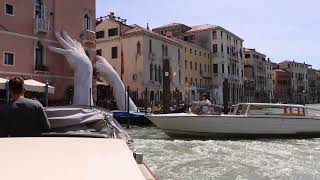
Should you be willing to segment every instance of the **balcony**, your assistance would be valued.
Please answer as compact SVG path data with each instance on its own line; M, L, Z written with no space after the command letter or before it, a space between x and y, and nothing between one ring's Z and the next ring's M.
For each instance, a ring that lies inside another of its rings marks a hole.
M45 72L49 71L48 67L44 65L36 65L35 67L35 71L38 71Z
M34 33L36 34L43 33L47 33L49 30L49 23L48 19L44 18L36 17L34 21Z
M80 37L81 39L84 44L88 44L93 45L95 44L96 37L96 33L94 31L86 30L80 35Z

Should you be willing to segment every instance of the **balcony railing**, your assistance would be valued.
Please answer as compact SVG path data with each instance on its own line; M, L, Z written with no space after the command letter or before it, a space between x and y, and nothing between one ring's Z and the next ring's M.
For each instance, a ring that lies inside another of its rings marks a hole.
M49 70L47 66L43 65L36 65L35 67L35 71L48 71Z
M49 30L49 23L48 19L44 18L36 17L34 23L34 32L37 33L47 33Z

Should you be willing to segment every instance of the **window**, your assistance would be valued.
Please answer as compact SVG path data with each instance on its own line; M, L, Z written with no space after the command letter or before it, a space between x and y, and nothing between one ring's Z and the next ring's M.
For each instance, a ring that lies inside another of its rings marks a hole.
M137 43L137 54L141 54L141 44L139 40Z
M178 63L180 64L181 57L181 53L179 48L178 50Z
M251 57L250 54L245 54L245 58L250 58Z
M179 69L178 73L179 77L179 84L181 84L181 71Z
M43 10L43 1L41 0L36 0L35 5L35 17L42 18L43 18L44 15Z
M230 66L228 66L228 74L230 74Z
M155 76L155 81L159 80L158 79L157 75L158 77L157 66L155 63L154 68L155 74L154 78Z
M185 78L185 83L189 82L188 81L188 78L186 76Z
M118 47L112 47L112 51L111 49L112 53L111 51L112 57L112 59L114 59L118 58Z
M264 106L266 107L262 106L251 105L249 108L249 110L248 114L253 115L282 115L282 116L288 113L285 112L287 112L287 108L285 107L275 107L269 106L271 107Z
M221 52L225 51L224 50L224 47L222 43L221 45Z
M105 36L105 32L103 31L99 31L97 32L96 33L96 39L104 38Z
M195 55L197 55L197 50L195 50Z
M213 64L213 73L217 74L218 72L218 64Z
M97 49L96 51L96 55L101 56L102 56L102 50L101 49Z
M85 14L84 19L84 30L91 30L91 19L89 15L87 14Z
M13 66L15 64L15 60L14 57L15 59L14 55L15 57L14 53L9 52L5 52L4 55L4 63L5 65L9 65Z
M217 44L213 44L213 53L217 53L217 48L218 50Z
M204 72L207 72L207 64L205 64Z
M231 48L227 47L227 54L230 54L230 49Z
M192 71L192 61L190 61L190 68Z
M118 28L111 28L113 29L108 29L108 36L110 37L119 35L118 34Z
M165 56L168 56L168 46L165 46Z
M195 64L195 70L197 70L197 61Z
M14 6L11 4L5 3L5 11L6 15L14 16Z
M192 49L190 49L190 54L192 54Z
M160 64L158 67L158 70L159 82L163 81L162 80L162 72Z
M153 64L150 64L150 80L153 80Z
M224 64L222 64L222 72L224 75Z
M212 33L212 39L217 39L217 33L218 32L214 31Z
M185 60L185 69L187 69L187 60Z
M199 55L200 56L202 56L202 52L200 50Z
M35 50L35 69L38 70L42 70L42 69L44 66L44 48L42 44L40 43L42 42L38 42L36 47Z

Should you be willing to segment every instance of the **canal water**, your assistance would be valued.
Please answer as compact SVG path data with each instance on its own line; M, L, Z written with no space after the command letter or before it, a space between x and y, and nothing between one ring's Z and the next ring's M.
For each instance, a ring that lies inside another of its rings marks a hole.
M155 127L134 127L128 131L135 141L135 145L139 152L143 152L146 164L150 167L160 180L180 180L184 179L205 180L209 179L244 180L244 179L253 180L281 179L286 180L320 180L320 138L308 139L270 139L248 140L175 140L170 138Z

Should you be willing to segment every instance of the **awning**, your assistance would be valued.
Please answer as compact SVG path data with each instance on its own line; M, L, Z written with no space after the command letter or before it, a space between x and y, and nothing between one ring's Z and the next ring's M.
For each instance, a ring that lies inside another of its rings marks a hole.
M24 82L24 86L26 90L27 91L36 92L45 93L46 91L46 84L32 79L28 79L30 80L25 80ZM50 94L54 94L54 91L56 89L52 86L48 85L48 93Z
M6 84L8 80L3 78L0 78L0 89L4 90L5 88L6 90Z

